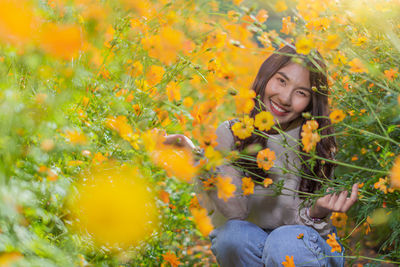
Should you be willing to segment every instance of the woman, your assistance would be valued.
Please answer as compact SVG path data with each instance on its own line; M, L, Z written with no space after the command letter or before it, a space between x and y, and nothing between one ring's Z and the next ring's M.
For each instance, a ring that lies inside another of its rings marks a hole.
M212 250L221 266L281 266L288 256L298 266L344 266L343 252L331 252L331 248L326 241L327 235L334 231L330 219L331 212L345 212L356 202L358 193L358 184L353 185L350 198L346 190L321 197L312 205L308 202L304 207L301 201L307 193L313 193L321 187L320 180L332 178L334 164L318 160L313 167L305 163L309 156L294 151L303 151L298 144L303 126L307 120L301 115L307 111L317 122L323 136L332 134L333 130L327 117L329 113L327 93L328 88L324 65L319 54L311 60L296 53L295 49L288 44L266 59L260 68L252 87L256 94L256 105L249 115L253 118L262 111L269 111L274 117L275 123L282 133L271 130L263 134L253 134L243 140L235 136L232 130L235 121L226 121L217 128L218 144L217 149L223 151L237 150L242 153L252 151L249 148L257 144L263 149L267 148L275 152L277 156L273 166L267 172L257 166L254 160L240 159L233 163L217 167L219 175L230 176L237 189L235 196L226 201L218 198L216 191L205 191L200 189L199 196L200 202L208 211L216 228L210 235ZM333 160L337 145L333 136L322 138L316 145L316 155ZM241 190L243 177L251 177L256 183L254 194L244 196ZM280 195L274 195L274 191L269 187L264 187L263 183L267 177L275 184L284 186ZM166 141L170 144L181 137L181 145L188 146L187 138L179 135L168 136Z

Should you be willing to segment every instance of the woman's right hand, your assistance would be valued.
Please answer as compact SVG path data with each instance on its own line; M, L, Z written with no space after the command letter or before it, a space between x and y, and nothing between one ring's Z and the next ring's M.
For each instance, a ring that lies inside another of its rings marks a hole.
M195 150L196 147L195 147L193 143L189 138L184 135L180 134L174 134L170 135L166 135L165 138L164 144L171 145L173 145L181 148L185 148L191 151Z

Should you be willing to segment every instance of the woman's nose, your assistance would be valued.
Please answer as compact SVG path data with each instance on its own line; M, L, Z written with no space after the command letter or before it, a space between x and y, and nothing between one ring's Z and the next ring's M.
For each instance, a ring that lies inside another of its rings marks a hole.
M291 91L293 90L285 89L280 91L278 99L279 99L281 105L284 106L290 106L291 100Z

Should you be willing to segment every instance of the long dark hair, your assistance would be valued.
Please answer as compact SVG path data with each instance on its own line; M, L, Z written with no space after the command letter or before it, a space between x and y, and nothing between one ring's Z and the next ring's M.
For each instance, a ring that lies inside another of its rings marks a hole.
M310 83L314 90L312 91L310 104L306 108L304 112L309 112L315 119L318 122L319 128L323 128L320 135L329 135L320 140L316 146L316 154L321 157L327 159L334 159L337 148L336 140L333 135L334 130L329 119L320 117L329 115L328 98L328 85L326 73L326 67L321 56L318 52L310 59L303 55L296 53L296 51L291 45L285 45L265 60L261 66L255 79L252 85L252 90L256 92L255 102L255 106L249 115L253 119L258 113L265 110L265 106L259 103L263 101L266 85L273 75L280 69L293 62L292 58L301 58L310 72ZM305 164L310 158L310 156L301 154L302 162L301 170L302 170L299 190L303 192L312 193L321 188L320 179L328 179L332 176L335 164L321 160L317 160L313 168L309 164ZM268 173L258 167L256 162L240 158L234 164L240 167L253 179L260 182L264 180L259 177L266 178ZM254 134L243 140L235 140L236 149L240 152L246 151L250 147L257 144L266 149L268 140L267 138ZM301 121L301 127L305 124L307 120L300 117ZM257 152L247 152L248 155L256 156ZM298 137L301 141L301 130Z

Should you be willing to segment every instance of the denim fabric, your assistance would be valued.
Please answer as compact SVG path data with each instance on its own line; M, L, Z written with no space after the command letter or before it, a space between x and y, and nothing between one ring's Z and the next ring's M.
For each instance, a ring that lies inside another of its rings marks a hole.
M292 256L296 266L321 266L344 267L344 252L342 246L342 253L335 252L331 253L331 248L323 238L319 235L317 231L310 227L302 225L290 225L282 226L271 231L262 229L256 225L247 221L241 220L229 220L222 226L212 231L209 236L212 243L211 249L221 267L233 267L240 266L261 267L265 266L269 267L282 266L282 262L286 261L286 255ZM301 240L296 237L301 233L305 236Z

